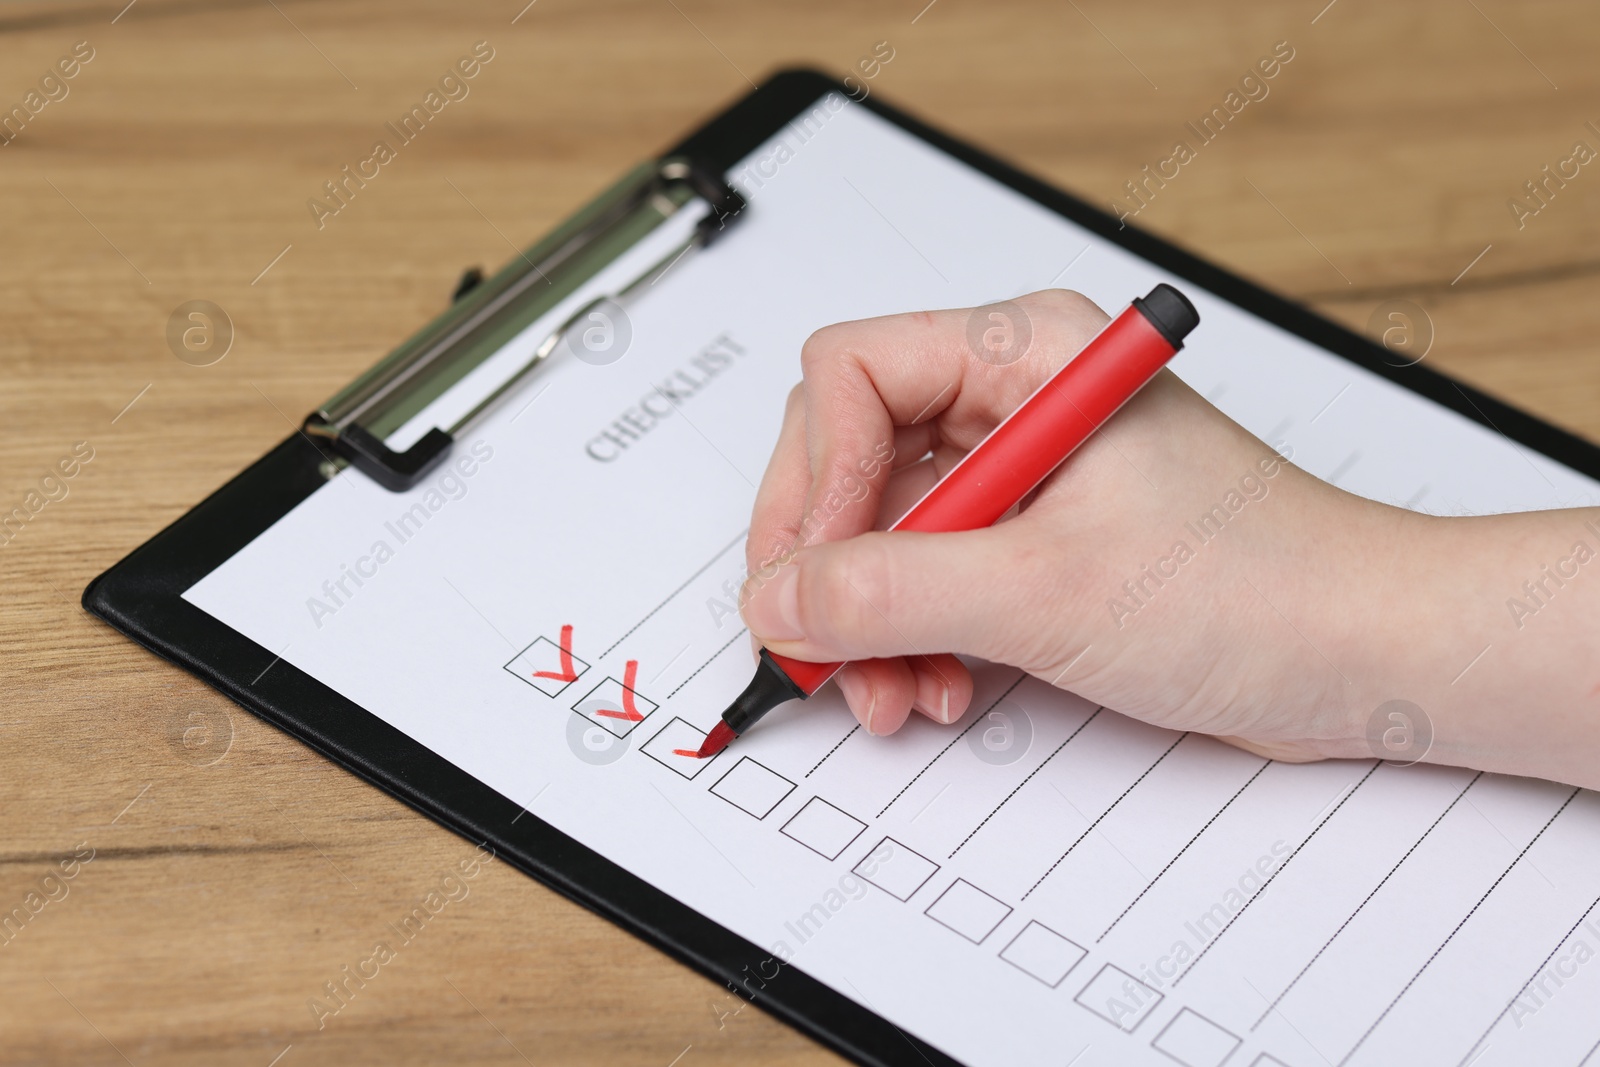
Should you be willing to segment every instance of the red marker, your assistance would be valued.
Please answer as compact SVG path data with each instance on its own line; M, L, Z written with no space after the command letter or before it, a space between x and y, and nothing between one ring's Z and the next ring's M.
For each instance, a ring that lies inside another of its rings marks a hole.
M922 532L952 532L979 529L992 525L1049 475L1149 381L1174 356L1200 319L1192 304L1173 287L1160 283L1145 298L1138 298L973 449L912 508L889 529ZM844 664L803 662L762 650L755 677L707 736L697 754L701 759L715 755L773 708L792 699L805 699L822 687Z

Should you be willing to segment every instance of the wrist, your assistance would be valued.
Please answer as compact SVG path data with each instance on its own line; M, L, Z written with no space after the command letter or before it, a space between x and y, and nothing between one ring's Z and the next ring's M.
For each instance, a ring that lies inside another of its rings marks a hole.
M1457 724L1449 721L1444 709L1449 684L1471 655L1459 655L1471 617L1452 596L1459 582L1460 562L1441 542L1451 521L1346 495L1349 558L1323 591L1332 617L1340 621L1334 643L1346 681L1337 755L1350 758L1374 757L1398 763L1455 762L1443 754L1460 740Z
M1585 696L1572 668L1593 654L1593 608L1575 582L1538 598L1540 633L1533 633L1532 619L1510 609L1529 602L1523 584L1573 552L1583 513L1551 512L1451 518L1423 515L1362 501L1366 510L1359 538L1387 557L1388 563L1349 572L1362 577L1331 595L1350 597L1362 607L1337 639L1342 659L1351 663L1345 753L1409 763L1418 761L1571 781L1594 775L1585 762L1586 735L1572 712ZM1566 589L1578 591L1558 601Z
M1415 613L1414 632L1426 636L1426 657L1416 660L1413 685L1432 720L1435 738L1427 761L1592 786L1596 780L1597 735L1594 725L1593 666L1600 643L1600 599L1595 578L1586 574L1585 561L1595 558L1597 511L1588 508L1429 520L1415 553L1427 603ZM1391 661L1390 672L1398 673L1403 665Z
M1285 553L1283 582L1303 607L1297 612L1278 610L1298 644L1280 665L1282 691L1302 695L1294 722L1302 730L1301 747L1322 758L1379 758L1409 763L1427 753L1435 738L1430 718L1438 697L1432 687L1421 683L1444 654L1431 648L1438 628L1427 624L1436 597L1430 592L1439 560L1429 553L1428 523L1440 520L1352 495L1296 470L1294 521L1279 534L1291 547Z

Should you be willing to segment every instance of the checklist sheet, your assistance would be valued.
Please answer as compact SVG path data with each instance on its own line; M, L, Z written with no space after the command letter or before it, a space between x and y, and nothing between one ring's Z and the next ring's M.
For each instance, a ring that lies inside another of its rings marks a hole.
M867 736L831 687L780 709L715 759L692 755L752 670L750 640L736 611L750 510L808 334L831 322L910 310L985 304L1051 286L1079 289L1112 314L1162 280L1180 285L1203 317L1172 369L1225 412L1308 470L1358 494L1432 513L1473 513L1595 504L1597 482L1265 322L1077 226L854 104L828 97L729 172L751 206L719 243L688 255L625 304L627 345L610 361L581 360L566 346L460 439L447 462L410 492L390 493L351 469L340 473L184 595L191 604L360 705L548 823L771 954L769 974L794 967L961 1061L976 1065L1478 1065L1600 1063L1600 799L1585 790L1452 768L1358 760L1289 765L1135 721L1003 665L973 663L976 691L968 714L948 728L917 716L893 737ZM689 218L669 222L391 437L399 448L470 407L579 303L622 284L683 239Z

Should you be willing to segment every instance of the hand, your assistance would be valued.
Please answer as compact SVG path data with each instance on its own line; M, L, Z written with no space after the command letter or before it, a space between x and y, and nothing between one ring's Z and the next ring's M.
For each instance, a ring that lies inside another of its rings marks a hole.
M1032 494L1015 515L984 531L933 534L881 532L1099 330L1106 315L1079 294L1049 290L1016 300L1032 321L1032 344L1008 366L983 361L967 344L968 310L901 315L837 325L813 334L754 508L742 609L754 639L777 653L812 661L851 661L836 679L853 712L871 733L890 734L915 710L941 723L955 722L972 700L972 678L954 652L1012 665L1119 712L1171 729L1202 732L1275 759L1387 756L1368 728L1391 699L1412 701L1431 734L1430 748L1404 757L1600 786L1600 561L1600 508L1450 518L1422 515L1355 497L1305 474L1164 370Z
M831 326L813 335L802 352L804 382L791 393L777 447L756 498L742 611L755 639L777 653L813 661L851 661L836 679L852 710L870 733L898 730L913 709L939 722L954 722L970 704L973 680L954 652L1009 664L1119 711L1171 729L1204 731L1285 759L1349 753L1365 722L1352 724L1347 680L1318 645L1330 607L1329 574L1380 572L1405 513L1356 498L1307 476L1164 371L1032 494L1017 514L987 530L940 534L881 532L1099 330L1108 317L1078 294L1051 290L1017 300L1031 320L1033 342L1021 359L1003 366L983 361L968 346L966 309L895 316ZM1359 605L1331 609L1341 621L1357 621Z

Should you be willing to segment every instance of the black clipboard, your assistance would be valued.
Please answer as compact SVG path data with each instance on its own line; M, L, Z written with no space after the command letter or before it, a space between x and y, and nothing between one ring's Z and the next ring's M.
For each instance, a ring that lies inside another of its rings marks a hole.
M646 940L841 1054L863 1064L952 1064L957 1061L794 967L773 967L772 955L552 827L373 714L285 662L262 674L274 655L181 598L184 591L226 561L327 481L330 462L349 462L400 487L420 476L450 443L426 436L410 458L371 447L373 434L350 434L340 443L336 429L313 416L304 432L293 434L190 511L91 582L82 595L85 609L341 765L559 892ZM1591 477L1600 478L1600 448L1421 365L1396 366L1384 349L1324 318L1239 278L883 104L875 94L857 102L916 137L1121 247L1294 334ZM659 178L665 161L693 160L694 173L680 165L668 175L712 206L698 238L708 243L741 205L705 176L725 172L829 92L854 97L845 86L814 70L779 72L649 164ZM477 298L484 307L496 290L492 284ZM560 229L552 237L570 241L572 230Z

